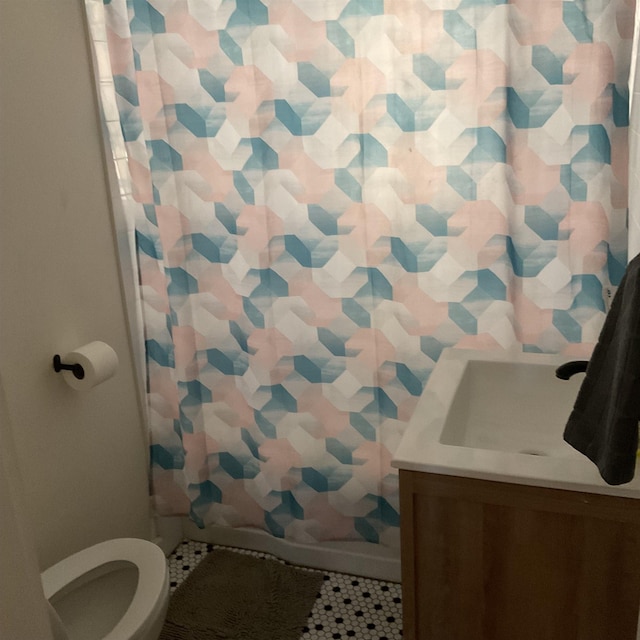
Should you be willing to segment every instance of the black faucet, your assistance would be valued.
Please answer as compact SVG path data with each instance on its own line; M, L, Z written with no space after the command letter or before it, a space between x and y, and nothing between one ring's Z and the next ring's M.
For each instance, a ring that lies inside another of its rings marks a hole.
M586 372L588 364L588 361L582 360L572 361L563 364L556 369L556 377L565 380L569 380L574 374Z

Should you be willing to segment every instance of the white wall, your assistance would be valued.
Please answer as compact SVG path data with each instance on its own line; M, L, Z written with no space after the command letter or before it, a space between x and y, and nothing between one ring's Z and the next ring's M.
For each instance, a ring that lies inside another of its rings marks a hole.
M9 424L1 377L0 380L0 512L2 516L0 520L0 574L2 578L2 604L0 608L0 637L15 640L51 640L52 636L46 602L44 596L30 532L26 526L22 515L23 503L20 493L19 473L15 464L15 453L9 428ZM25 610L29 610L29 615L25 615Z
M150 537L147 489L146 451L124 307L122 301L97 108L81 0L0 0L0 365L26 499L26 515L31 524L41 570L84 546L109 538L121 536ZM115 377L85 394L72 391L51 368L52 356L98 338L110 344L117 351L121 364Z

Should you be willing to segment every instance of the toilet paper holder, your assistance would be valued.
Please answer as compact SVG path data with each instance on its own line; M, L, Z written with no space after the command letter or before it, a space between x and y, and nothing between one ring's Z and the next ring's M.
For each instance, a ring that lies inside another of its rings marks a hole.
M60 355L56 354L53 358L53 367L55 372L60 372L64 370L71 371L75 377L80 380L84 379L85 373L84 369L82 365L77 363L75 364L70 364L62 363Z

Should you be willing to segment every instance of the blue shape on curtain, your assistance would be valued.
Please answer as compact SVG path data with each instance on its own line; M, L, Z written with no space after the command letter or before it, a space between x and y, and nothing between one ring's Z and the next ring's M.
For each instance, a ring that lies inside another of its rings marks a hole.
M492 300L507 300L507 288L505 283L494 272L489 269L482 269L477 272L478 288L485 293L485 299Z
M260 0L236 0L236 9L231 16L228 23L227 28L266 25L269 23L268 9Z
M318 327L318 338L322 345L326 347L333 356L345 356L345 342L330 330L323 327Z
M245 428L241 428L241 437L243 442L244 442L254 458L258 460L264 461L264 457L260 455L259 450L259 446L255 439L251 435L250 431Z
M465 200L475 200L477 197L477 187L475 182L471 176L463 169L457 166L449 166L447 169L447 181L451 187L457 191Z
M215 348L206 350L208 362L225 375L236 375L234 360L217 348Z
M396 363L396 375L398 379L412 396L417 396L421 395L423 389L423 385L420 379L410 370L408 366L403 363Z
M320 98L331 96L331 88L329 79L313 64L309 62L297 62L298 79L315 95Z
M114 75L113 78L114 86L116 93L130 104L134 106L139 106L139 99L137 85L127 77L122 75Z
M448 304L448 313L449 317L465 334L477 335L477 318L471 314L469 310L461 303L452 302Z
M149 339L145 341L146 356L158 364L163 367L171 367L175 366L173 345L171 344L163 346L155 339Z
M274 102L276 118L294 135L299 136L303 135L302 126L302 119L294 110L286 100L276 99Z
M286 251L301 265L307 267L320 266L318 265L314 265L312 257L312 252L299 237L292 235L285 235L284 238Z
M607 246L607 265L611 282L613 286L618 286L625 272L627 264L626 261L621 260L612 253L609 243Z
M608 133L602 125L578 125L573 128L572 133L578 135L587 133L588 139L587 144L574 155L572 159L572 163L584 162L587 163L600 163L611 164L611 145Z
M571 309L576 309L581 307L596 308L606 314L606 309L603 298L602 285L601 281L594 274L581 274L572 276L571 281L572 288L576 288L580 291L574 298Z
M193 293L197 293L199 289L198 281L184 269L180 267L176 267L172 268L166 268L166 272L170 279L168 286L168 291L170 295L183 296Z
M367 281L356 293L356 298L369 298L369 297L386 299L390 300L393 299L393 289L390 283L379 269L375 268L369 268L363 269L359 268L355 271L363 271L366 275Z
M230 234L237 235L239 234L237 227L236 216L223 204L217 201L214 205L215 215L216 219L221 222L224 227Z
M360 184L347 169L335 169L334 176L335 184L352 200L358 202L362 202L362 188Z
M264 314L254 305L250 298L246 297L242 297L243 310L249 320L255 327L260 328L264 328L265 326Z
M321 368L314 362L304 355L297 355L293 357L294 365L294 369L301 375L310 382L319 383L323 381Z
M285 538L285 528L276 521L273 517L270 512L265 512L265 525L267 529L270 533L276 537L281 538Z
M553 53L546 45L532 45L532 63L534 67L545 79L550 84L562 85L564 83L563 70L563 65L564 61Z
M119 107L119 114L122 134L125 142L132 142L138 139L143 131L143 125L136 110L132 109L127 111L121 104Z
M593 41L593 23L588 19L584 10L584 1L574 1L563 2L563 22L575 37L578 42L588 43ZM582 5L582 10L579 5Z
M211 110L201 108L197 110L186 104L175 104L175 111L177 120L196 136L205 138L209 135L215 135L215 132L208 132L206 119Z
M253 291L252 295L257 297L264 296L287 296L289 292L287 283L278 273L271 269L253 269L248 273L258 275L260 283Z
M371 317L368 311L365 309L354 299L344 298L342 301L342 310L344 314L354 322L357 326L362 328L371 326Z
M566 339L572 342L580 342L582 334L582 327L568 311L558 309L554 309L552 313L552 323Z
M363 387L363 391L371 391L373 395L373 401L362 410L366 413L372 413L395 419L397 418L397 406L384 390L380 387L375 387L371 388Z
M511 87L507 87L507 110L512 122L517 128L528 129L535 129L543 126L562 104L563 86L551 86L545 91L517 91Z
M259 467L255 459L248 459L243 463L229 452L220 452L218 455L219 462L222 469L233 479L254 479L259 472Z
M506 248L508 257L515 276L522 277L525 275L524 260L516 248L512 238L508 236L506 238Z
M481 6L497 6L507 4L509 0L461 0L460 4L458 5L458 9Z
M165 17L146 0L129 0L133 9L134 16L130 24L132 33L142 32L155 33L162 33L166 32Z
M247 334L237 322L231 321L230 320L229 325L230 333L236 341L239 346L244 352L249 353L250 351L248 344L247 338L248 338Z
M436 210L432 206L425 204L418 204L416 207L416 221L434 236L448 236L448 224L447 222L449 214Z
M420 347L421 351L435 362L439 359L442 352L446 345L434 337L429 335L420 337Z
M182 155L178 152L164 140L157 139L147 141L147 146L150 152L149 164L152 170L157 171L181 171L183 168Z
M358 141L359 146L359 150L350 163L349 168L371 167L369 166L382 167L387 166L388 162L387 151L383 145L370 134L352 134L346 139Z
M326 25L326 31L328 40L347 58L355 58L355 44L354 40L351 36L339 22L334 20L327 20Z
M614 125L617 127L629 127L629 100L628 91L625 91L623 87L619 90L617 86L612 84L611 86L612 94L612 112Z
M268 145L266 141L261 138L251 138L250 141L253 153L242 168L245 170L257 169L263 171L273 169L277 169L279 165L278 154Z
M269 391L271 395L271 399L263 406L263 411L275 410L295 413L297 410L297 401L282 384L276 384L276 385L261 387L264 389Z
M254 409L254 419L261 433L266 437L274 440L277 436L276 426L266 418L264 414L260 411Z
M152 223L152 225L156 227L158 226L155 206L151 204L143 204L143 208L145 217L148 221Z
M310 222L316 226L325 236L338 235L339 231L337 219L337 215L330 213L320 206L313 204L307 206L308 215Z
M255 205L255 194L253 188L248 181L244 174L240 171L233 171L233 180L234 186L245 203Z
M271 495L280 496L281 504L271 511L271 515L288 516L298 520L303 520L305 516L303 508L295 498L294 494L290 491L285 491L279 492L275 491L270 493Z
M402 131L411 132L416 130L415 114L415 110L411 109L397 94L387 94L387 110L389 114L399 126Z
M558 238L559 225L555 218L542 208L538 206L525 206L525 223L543 240L553 241Z
M211 504L222 502L222 493L219 487L209 480L199 483L190 484L188 488L190 493L195 494L196 498L192 500L191 509L189 516L192 521L200 528L204 528L205 525L201 515L207 511Z
M360 534L365 541L373 543L379 543L379 535L375 528L366 518L360 517L355 517L354 522L356 531Z
M205 403L209 403L212 402L212 394L210 389L204 385L198 380L189 380L191 381L178 382L178 386L185 394L181 402L181 406L185 407L194 406L198 407Z
M353 456L351 450L336 438L327 438L325 442L326 450L342 464L350 465L353 464Z
M466 21L458 11L454 10L445 10L443 13L443 19L444 28L455 41L465 49L472 50L477 49L477 38L475 29Z
M367 497L377 502L377 507L366 515L368 518L377 519L386 524L392 526L400 526L400 519L398 511L392 507L390 503L383 497L370 494Z
M201 85L210 96L213 97L216 102L223 102L226 100L226 96L224 84L220 79L205 69L198 69L198 74Z
M570 164L568 165L561 165L560 170L560 181L573 201L586 201L588 192L587 187L587 183L579 176L575 172Z
M408 272L415 273L419 272L417 253L411 250L400 238L394 237L390 237L390 243L391 253L402 267Z
M361 16L365 17L377 15L382 15L384 12L384 4L383 0L349 0L349 1L343 10L340 16L341 19L347 18L351 16Z
M210 262L215 263L221 263L220 247L214 242L212 238L208 237L201 233L196 233L191 235L191 242L194 249L196 251Z
M486 160L501 163L505 163L507 159L507 146L501 136L492 127L481 127L474 129L470 129L469 132L475 134L477 141L477 145L471 153L474 160L482 162ZM465 161L466 163L471 159L468 157Z
M220 47L232 63L238 66L243 65L243 55L241 47L236 42L227 31L220 31L218 34Z
M352 413L349 414L349 419L350 425L354 427L367 441L375 441L377 436L376 433L376 428L360 413Z
M156 260L158 260L161 256L161 249L156 244L153 238L146 236L138 230L135 231L136 247L138 251Z
M437 62L428 54L413 54L413 71L417 77L421 79L430 89L437 91L446 89L446 68Z
M152 444L150 447L151 465L157 465L166 470L176 469L180 469L184 468L185 458L183 449L175 449L172 451L167 450L166 448L157 444Z
M328 480L324 475L317 470L311 467L303 467L301 470L302 480L311 488L318 492L324 492L328 491Z

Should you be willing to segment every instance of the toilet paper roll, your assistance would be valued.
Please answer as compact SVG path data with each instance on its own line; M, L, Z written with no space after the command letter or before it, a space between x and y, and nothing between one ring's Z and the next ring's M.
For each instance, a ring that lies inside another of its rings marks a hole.
M88 390L110 378L115 374L118 364L118 358L116 352L106 343L99 341L94 341L64 355L61 360L66 364L80 364L84 371L84 376L80 379L75 376L73 372L65 370L62 374L65 381L72 388L79 391Z

